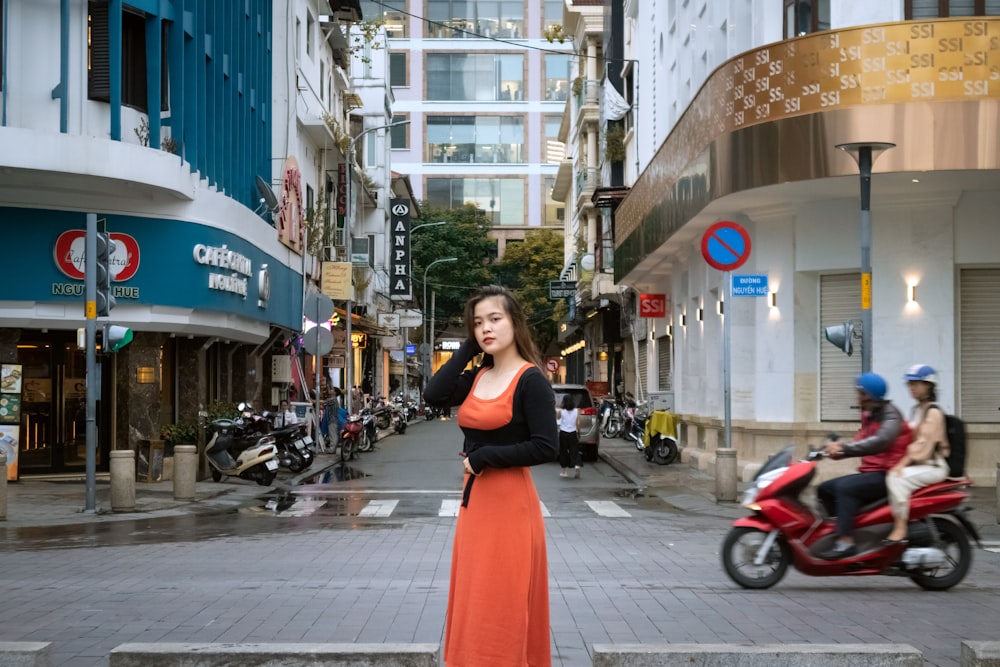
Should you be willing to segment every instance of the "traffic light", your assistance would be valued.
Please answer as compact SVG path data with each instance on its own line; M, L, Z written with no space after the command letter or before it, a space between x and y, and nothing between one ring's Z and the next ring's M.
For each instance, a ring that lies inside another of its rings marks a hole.
M107 231L99 231L96 235L96 314L100 317L109 315L109 311L115 306L115 299L113 295L111 264L111 256L114 251L114 242Z
M123 326L106 324L104 328L103 341L103 348L105 352L109 353L118 351L130 343L133 338L133 333L131 329Z
M852 341L854 332L854 324L850 321L845 321L843 324L830 326L825 328L825 335L826 339L844 352L850 357L853 352L853 345Z

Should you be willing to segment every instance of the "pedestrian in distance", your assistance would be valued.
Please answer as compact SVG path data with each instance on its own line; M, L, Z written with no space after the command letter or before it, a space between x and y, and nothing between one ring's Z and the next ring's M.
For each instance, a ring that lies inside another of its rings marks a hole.
M922 487L942 481L947 477L949 468L946 459L949 453L949 447L943 410L936 406L936 392L937 374L931 366L918 364L910 368L905 375L911 395L917 401L909 423L915 437L901 459L890 470L886 478L886 483L894 521L893 529L884 541L889 544L906 541L910 499L913 492Z
M567 393L563 397L561 405L557 412L557 418L559 425L559 461L561 468L560 476L566 478L572 475L575 479L580 477L582 462L579 443L579 411L573 397Z
M279 408L275 426L277 428L298 424L298 418L296 412L290 409L289 400L282 399L279 403Z
M551 666L547 554L543 516L529 467L556 460L559 451L554 392L544 373L521 306L507 288L487 285L475 293L466 303L464 315L468 338L430 380L424 395L429 404L442 407L459 406L457 420L465 438L461 452L465 483L454 538L443 662L454 667L547 667ZM482 363L466 371L466 366L482 352Z
M887 383L879 374L865 373L857 378L855 384L857 399L862 407L861 427L851 442L832 441L822 451L832 458L862 457L857 473L825 481L817 488L817 495L829 516L835 516L837 540L833 546L818 555L823 559L836 560L857 555L857 549L853 534L855 518L860 508L866 504L886 497L886 474L903 456L912 439L911 429L896 406L886 399Z

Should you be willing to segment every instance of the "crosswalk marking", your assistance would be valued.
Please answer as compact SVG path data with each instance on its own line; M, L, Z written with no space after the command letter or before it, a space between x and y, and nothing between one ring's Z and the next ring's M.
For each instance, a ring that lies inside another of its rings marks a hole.
M631 514L623 509L612 501L593 501L589 500L585 503L596 513L602 516L609 517L631 517Z
M311 499L301 498L283 509L279 509L277 503L273 502L258 509L256 513L271 513L267 510L272 510L274 514L287 517L302 517L315 513L328 504L329 500L322 498ZM393 515L400 503L398 498L370 499L357 513L357 517L372 518L386 518ZM583 502L591 511L599 516L613 518L629 518L631 514L613 501L587 500ZM440 501L437 514L440 517L457 517L461 506L461 498L445 498ZM552 513L543 501L539 501L542 517L551 518ZM565 509L573 504L560 504L559 508L565 516Z
M397 505L399 501L386 499L384 500L372 500L359 512L359 516L364 517L386 517L390 516Z
M446 499L441 501L440 507L438 513L438 517L457 517L460 504L460 499Z

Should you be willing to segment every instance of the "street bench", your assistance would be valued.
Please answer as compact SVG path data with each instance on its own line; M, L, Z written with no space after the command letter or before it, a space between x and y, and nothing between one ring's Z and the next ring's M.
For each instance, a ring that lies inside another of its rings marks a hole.
M1000 641L963 641L961 645L960 663L960 667L1000 667Z
M774 644L766 645L686 644L645 644L639 645L593 644L593 667L659 667L665 665L683 665L690 667L799 667L806 665L815 667L922 667L924 660L921 652L907 644Z
M244 667L261 667L279 665L286 667L314 667L318 665L333 667L440 667L437 644L378 643L358 644L336 643L261 643L251 644L207 643L127 643L115 647L110 654L110 667L230 667L235 664Z
M0 641L0 665L7 667L47 667L51 665L49 651L51 644L47 642L8 642Z

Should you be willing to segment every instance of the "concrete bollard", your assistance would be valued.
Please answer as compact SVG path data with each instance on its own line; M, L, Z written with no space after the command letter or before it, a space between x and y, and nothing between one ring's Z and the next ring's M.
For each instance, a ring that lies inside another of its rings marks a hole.
M135 486L136 479L135 468L135 452L131 450L112 450L110 455L111 507L112 512L125 512L134 510L136 497Z
M174 500L194 500L196 496L196 484L198 468L197 445L176 445L174 449L174 463L173 478Z
M716 502L731 502L737 500L737 461L736 450L732 448L721 448L716 450Z
M0 450L0 521L6 520L7 508L7 482L6 459L6 453Z

